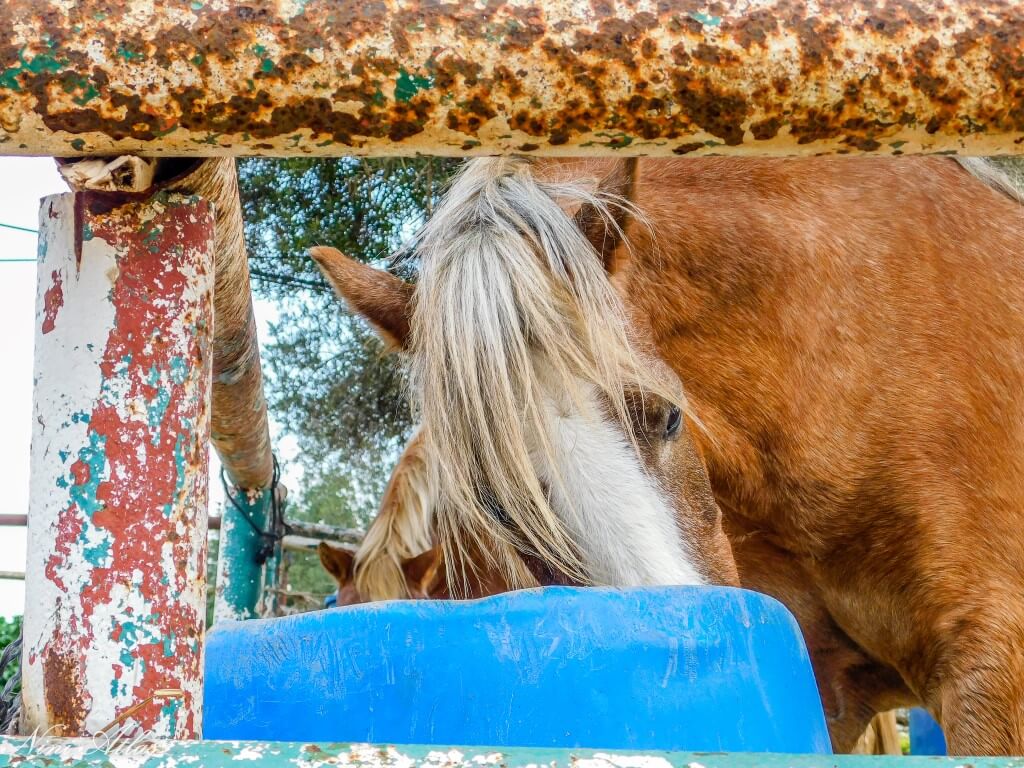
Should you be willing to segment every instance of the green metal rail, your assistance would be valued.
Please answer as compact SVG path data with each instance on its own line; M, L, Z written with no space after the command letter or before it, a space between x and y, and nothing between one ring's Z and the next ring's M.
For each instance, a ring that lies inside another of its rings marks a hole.
M92 739L20 738L0 738L0 768L26 768L30 766L76 768L172 768L186 764L210 768L267 765L315 768L322 766L348 766L352 768L479 768L487 765L502 768L870 768L953 768L1016 768L1024 765L1024 758L983 758L791 755L779 754L598 751L585 749L506 748L354 745L334 743L179 741L97 738Z

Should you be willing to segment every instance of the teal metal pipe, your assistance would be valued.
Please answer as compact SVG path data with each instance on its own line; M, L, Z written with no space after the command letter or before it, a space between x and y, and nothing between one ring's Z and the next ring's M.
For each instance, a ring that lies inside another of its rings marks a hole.
M266 541L261 532L267 532L271 509L272 490L246 491L231 487L226 490L231 494L225 503L221 525L214 613L214 621L251 619L259 616L261 599L264 593L265 572L274 572L272 557L260 557Z
M106 768L112 764L124 768L168 768L189 764L212 768L237 768L240 760L250 768L265 765L311 768L346 766L350 768L534 768L954 768L1018 768L1024 765L1024 758L971 758L849 755L794 755L767 753L706 753L599 751L587 749L557 749L461 747L401 746L279 742L174 742L157 740L127 741L105 740L102 736L94 739L0 738L0 768L50 767L57 761L76 768Z

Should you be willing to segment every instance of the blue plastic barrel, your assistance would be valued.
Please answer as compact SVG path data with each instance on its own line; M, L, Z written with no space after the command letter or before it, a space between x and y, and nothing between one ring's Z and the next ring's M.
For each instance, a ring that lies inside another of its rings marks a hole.
M947 749L943 732L940 725L926 710L920 708L910 709L909 719L910 755L947 755Z
M276 619L218 623L207 638L204 716L204 738L458 745L709 751L762 751L829 754L830 745L818 693L800 631L791 614L773 598L743 590L718 588L582 589L554 587L509 593L477 601L408 601L368 604Z

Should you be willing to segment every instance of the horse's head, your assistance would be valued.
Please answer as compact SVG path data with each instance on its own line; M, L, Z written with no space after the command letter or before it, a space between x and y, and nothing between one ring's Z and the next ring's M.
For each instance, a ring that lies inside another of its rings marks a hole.
M705 472L689 432L697 423L688 415L681 382L655 352L648 330L621 303L612 279L633 258L624 232L631 226L641 226L629 200L635 177L635 162L621 162L598 184L542 182L526 162L487 158L469 162L415 242L421 268L415 288L393 276L356 263L332 248L315 248L311 254L342 297L409 358L414 398L424 425L425 449L436 469L435 522L451 576L457 552L476 551L514 587L535 581L519 555L526 554L581 582L614 585L736 583L735 567Z

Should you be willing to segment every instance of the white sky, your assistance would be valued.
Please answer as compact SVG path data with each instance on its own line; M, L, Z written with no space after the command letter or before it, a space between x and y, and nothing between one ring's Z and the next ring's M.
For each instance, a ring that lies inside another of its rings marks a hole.
M3 368L0 386L0 513L26 514L28 507L29 463L30 448L35 297L35 265L1 260L36 258L36 239L34 235L0 227L0 358ZM0 223L36 229L39 197L67 190L50 158L24 158L0 157ZM25 571L25 529L0 527L0 570ZM0 580L0 617L22 614L24 600L23 582ZM302 473L287 460L294 457L297 449L293 438L286 436L275 441L275 449L283 464L285 485L295 492ZM261 341L268 338L268 323L277 317L273 304L257 300L255 307ZM212 454L210 478L211 510L218 513L223 499L219 478L219 464ZM272 423L272 435L280 432Z

